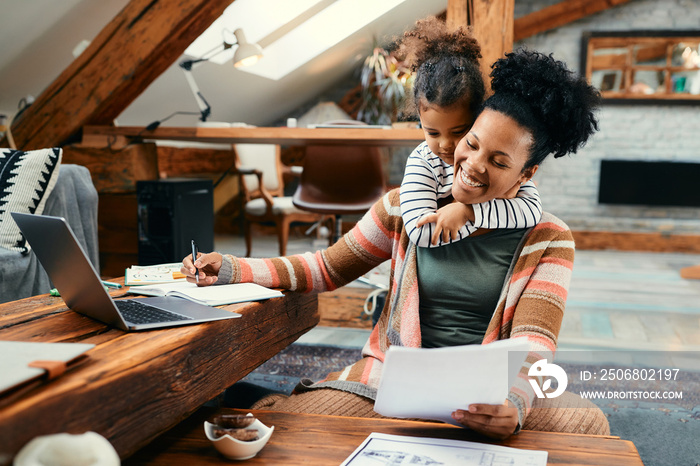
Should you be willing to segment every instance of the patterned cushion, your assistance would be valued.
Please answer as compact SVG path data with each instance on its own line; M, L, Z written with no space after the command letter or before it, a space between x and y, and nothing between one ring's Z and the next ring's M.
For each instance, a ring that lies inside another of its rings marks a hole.
M29 253L29 246L9 213L13 212L42 214L45 206L46 200L53 189L57 180L62 156L62 149L58 148L24 151L8 149L0 149L0 247L20 252L25 255Z

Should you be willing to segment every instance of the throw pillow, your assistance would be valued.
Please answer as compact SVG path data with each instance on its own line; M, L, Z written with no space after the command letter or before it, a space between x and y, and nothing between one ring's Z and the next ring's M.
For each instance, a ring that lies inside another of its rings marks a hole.
M54 188L58 175L63 149L56 148L31 151L24 151L8 149L0 149L0 246L26 255L29 251L29 245L11 216L11 212L42 214L47 198Z

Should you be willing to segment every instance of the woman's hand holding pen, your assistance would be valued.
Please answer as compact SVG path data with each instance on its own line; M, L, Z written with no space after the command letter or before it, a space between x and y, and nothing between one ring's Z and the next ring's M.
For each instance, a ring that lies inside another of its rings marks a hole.
M181 272L185 275L188 282L196 283L199 286L206 286L214 284L218 278L218 274L222 264L222 257L220 253L213 252L205 254L198 253L196 260L193 262L191 254L184 258ZM198 271L199 280L197 283L197 269Z

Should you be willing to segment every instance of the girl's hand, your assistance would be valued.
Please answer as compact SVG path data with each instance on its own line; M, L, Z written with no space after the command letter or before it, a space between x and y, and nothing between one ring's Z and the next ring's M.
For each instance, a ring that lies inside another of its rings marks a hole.
M508 400L502 405L474 404L470 405L468 410L457 410L452 413L452 418L461 424L483 435L497 439L505 439L514 433L518 425L518 409Z
M199 253L195 262L193 263L191 254L183 259L181 271L186 277L187 282L195 283L199 286L206 286L214 284L218 279L218 274L222 264L222 257L220 253L213 252L205 254ZM195 266L199 273L199 282L195 277L196 271Z
M458 202L453 202L439 209L434 213L422 216L416 223L416 227L420 227L428 223L435 223L435 228L431 240L432 245L438 244L441 238L444 243L448 243L452 239L457 239L459 236L459 230L469 221L474 221L474 215L473 206Z

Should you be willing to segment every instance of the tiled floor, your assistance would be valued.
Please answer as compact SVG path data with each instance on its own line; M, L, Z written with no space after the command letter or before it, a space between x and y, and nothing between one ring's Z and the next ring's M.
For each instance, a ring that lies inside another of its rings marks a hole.
M700 254L654 253L578 250L564 319L560 333L559 350L601 350L700 351L700 280L684 280L678 274L682 267L700 264ZM342 345L361 345L369 332L363 330L324 328L319 327L303 337L299 342L306 343L324 342ZM277 245L275 236L256 236L253 243L253 256L268 257L277 255ZM245 249L242 237L218 236L215 240L216 249L221 252L243 254ZM299 236L291 239L288 245L288 255L316 249L311 239Z

